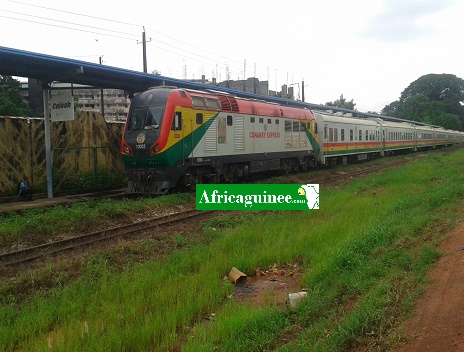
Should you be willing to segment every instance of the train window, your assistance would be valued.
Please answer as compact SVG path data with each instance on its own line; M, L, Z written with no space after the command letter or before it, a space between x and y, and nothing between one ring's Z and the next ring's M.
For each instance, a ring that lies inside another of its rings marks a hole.
M206 108L214 110L220 110L221 108L220 104L219 99L211 98L205 98L206 104Z
M318 132L318 128L317 123L314 124L315 131L316 135Z
M201 125L203 122L203 114L201 113L197 113L196 116L196 124Z
M292 123L289 121L285 121L285 131L287 132L291 132L292 130Z
M306 127L304 123L300 122L300 130L301 132L305 132L306 131Z
M333 142L334 140L333 132L333 128L329 128L329 142Z
M182 113L180 112L175 112L174 118L172 123L171 130L181 130L182 128Z
M264 122L263 118L259 118L259 123L263 123Z
M279 119L275 119L275 124L279 124Z
M362 141L362 130L359 130L359 141Z
M130 113L128 125L128 130L156 129L160 128L161 122L163 120L164 112L164 106L149 106L151 107L136 108L132 109Z
M136 109L135 108L131 110L129 118L128 129L133 130L139 130L143 128L146 115L146 108Z
M368 130L364 131L366 132L365 135L365 140L368 141L369 139L369 131Z
M250 117L250 121L251 123L255 123L255 117Z
M328 127L324 126L324 140L328 139L327 138L327 128Z
M293 130L294 132L298 132L299 130L299 124L301 123L297 122L293 122Z
M272 123L272 121L269 117L269 119L267 119L267 123L270 124Z
M191 95L192 103L192 107L195 108L202 108L202 109L206 108L206 102L204 97Z
M353 141L354 135L353 136L353 131L354 130L350 129L350 141Z
M337 142L338 142L338 129L336 128L334 128L334 141Z
M228 115L227 118L227 124L228 126L232 126L233 122L233 117L230 115Z
M345 130L343 129L341 129L341 141L345 141Z

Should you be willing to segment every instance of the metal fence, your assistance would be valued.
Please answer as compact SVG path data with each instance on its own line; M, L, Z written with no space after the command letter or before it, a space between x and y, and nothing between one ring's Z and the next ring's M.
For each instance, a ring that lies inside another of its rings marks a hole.
M53 184L54 192L84 191L88 190L90 191L122 187L127 186L127 179L119 149L112 147L75 147L71 148L57 148L53 150L53 164L52 168L53 176Z

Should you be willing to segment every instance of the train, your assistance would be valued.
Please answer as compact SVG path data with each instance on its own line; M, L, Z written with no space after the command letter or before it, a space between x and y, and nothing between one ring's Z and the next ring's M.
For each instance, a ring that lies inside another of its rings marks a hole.
M396 153L464 143L464 133L439 127L402 120L388 119L379 115L356 116L356 112L311 109L306 107L285 105L262 100L241 98L228 93L208 90L196 90L165 86L159 86L137 94L132 99L122 137L121 151L128 178L128 193L163 195L175 189L194 190L198 183L225 183L242 182L249 177L263 173L281 173L305 171L318 167L364 161Z

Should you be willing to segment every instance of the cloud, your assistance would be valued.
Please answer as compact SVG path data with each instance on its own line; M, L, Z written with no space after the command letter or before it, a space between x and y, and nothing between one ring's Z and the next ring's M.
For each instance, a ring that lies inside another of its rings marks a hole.
M435 30L429 26L421 25L420 20L449 8L456 0L384 0L384 6L383 11L376 15L367 22L367 26L358 33L363 37L384 42L408 42L424 38L434 34Z

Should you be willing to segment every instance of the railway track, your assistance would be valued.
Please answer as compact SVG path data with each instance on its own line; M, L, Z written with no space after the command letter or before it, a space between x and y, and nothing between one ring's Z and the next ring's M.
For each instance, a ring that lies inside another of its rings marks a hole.
M297 181L294 183L300 183L321 184L319 185L325 184L327 185L352 178L371 174L382 171L399 166L404 165L410 161L403 159L399 159L401 160L392 161L387 164L371 165L373 164L358 164L361 165L359 169L348 170L340 170L336 171L332 174L324 173L320 175L313 175L308 179L303 177L299 178L298 175L293 175L292 181Z
M125 225L93 232L78 236L30 247L0 255L0 265L6 267L34 261L44 257L54 256L60 253L80 247L89 246L98 242L108 241L117 238L122 238L125 236L143 232L157 227L167 226L182 221L204 216L211 211L198 211L194 209L190 209L181 212L169 214L164 216L149 219Z
M209 212L190 209L185 211L140 221L125 225L94 232L57 241L42 244L7 253L0 254L0 266L7 267L12 267L21 263L32 262L41 258L51 256L80 247L89 246L96 243L108 241L115 238L123 238L124 236L136 234L158 227L169 225L181 221L203 216ZM325 173L321 175L311 176L311 179L293 178L292 182L311 183L325 184L327 185L353 178L370 174L390 168L406 164L407 160L402 159L382 165L363 164L359 169L351 170L336 171L332 174Z

